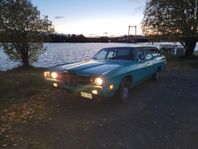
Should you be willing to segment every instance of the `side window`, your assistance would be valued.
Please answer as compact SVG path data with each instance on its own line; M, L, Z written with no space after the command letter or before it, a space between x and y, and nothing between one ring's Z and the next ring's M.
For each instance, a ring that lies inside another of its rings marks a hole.
M109 53L107 55L107 59L115 59L115 57L116 51L109 51Z
M153 56L160 56L161 54L159 50L154 48L151 48L150 50Z
M125 60L132 60L133 59L133 55L131 50L129 49L121 49L117 51L116 59Z
M136 54L137 61L138 60L140 61L145 60L145 56L142 50L141 49L137 49Z
M145 58L146 60L150 60L152 58L152 54L151 54L150 50L145 50Z

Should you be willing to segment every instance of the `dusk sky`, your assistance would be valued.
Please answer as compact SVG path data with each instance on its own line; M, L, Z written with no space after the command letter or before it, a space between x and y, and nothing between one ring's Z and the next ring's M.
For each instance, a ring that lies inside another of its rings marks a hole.
M102 36L104 35L109 36L113 36L126 35L128 30L128 25L137 25L137 33L142 34L141 28L140 24L143 18L143 11L146 4L146 0L88 0L32 0L33 5L38 7L42 15L48 15L50 20L52 21L56 32L60 33L69 34L83 34L86 36ZM134 29L132 29L130 34L134 34Z

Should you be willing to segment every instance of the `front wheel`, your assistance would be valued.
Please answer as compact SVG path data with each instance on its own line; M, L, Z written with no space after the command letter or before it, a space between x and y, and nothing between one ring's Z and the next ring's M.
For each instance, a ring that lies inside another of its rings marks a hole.
M119 99L121 103L126 103L129 97L129 88L130 90L129 86L130 88L129 84L129 80L126 79L122 81L120 86L119 93Z
M153 76L153 80L158 81L160 78L160 70L157 70Z

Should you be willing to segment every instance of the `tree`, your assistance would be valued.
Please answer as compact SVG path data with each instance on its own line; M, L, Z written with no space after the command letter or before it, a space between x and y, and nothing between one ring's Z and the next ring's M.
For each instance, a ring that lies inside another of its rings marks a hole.
M3 47L5 53L13 60L20 61L24 66L28 66L34 62L37 61L39 55L45 51L45 48L43 48L43 36L41 36L47 33L45 32L52 32L53 30L52 22L48 20L48 16L43 16L43 18L40 17L40 12L37 8L33 6L30 0L0 0L0 32L2 32L4 36L2 37L5 41L9 41L8 43L4 42L1 44Z
M186 56L192 56L194 51L194 49L198 40L198 0L149 0L146 5L146 8L144 12L143 27L143 32L147 35L160 35L164 37L166 37L171 40L178 41L183 45L186 50Z

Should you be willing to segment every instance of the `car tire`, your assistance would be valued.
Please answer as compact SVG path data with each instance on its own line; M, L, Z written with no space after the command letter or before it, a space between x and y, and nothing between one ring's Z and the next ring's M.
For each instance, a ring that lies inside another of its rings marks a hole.
M153 80L158 81L160 78L160 73L161 73L159 69L158 69L153 76Z
M124 103L122 104L126 103L129 97L129 93L130 85L129 84L130 80L129 79L125 79L121 82L119 90L119 97L118 95L120 103Z

